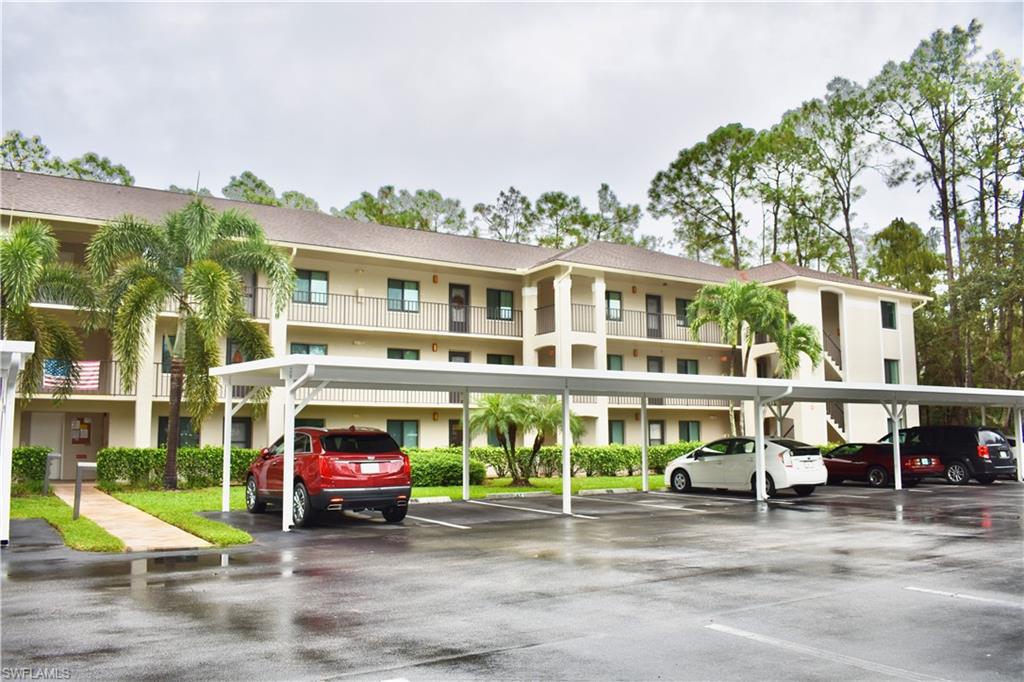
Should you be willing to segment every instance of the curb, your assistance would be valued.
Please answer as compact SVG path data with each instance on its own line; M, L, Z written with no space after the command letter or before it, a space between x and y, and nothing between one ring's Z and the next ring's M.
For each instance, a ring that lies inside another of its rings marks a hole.
M412 504L425 504L448 503L452 502L452 499L448 496L431 496L433 497L413 498L408 501Z
M484 499L510 499L543 496L551 496L553 493L549 491L538 491L536 492L521 492L499 493L495 493L487 494Z
M588 495L611 494L634 493L638 492L638 489L634 488L608 488L606 489L586 489L578 491L577 495L584 496Z

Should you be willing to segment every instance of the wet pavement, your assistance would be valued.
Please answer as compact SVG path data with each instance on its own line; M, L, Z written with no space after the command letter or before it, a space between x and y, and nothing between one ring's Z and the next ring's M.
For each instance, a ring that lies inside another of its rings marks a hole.
M313 528L280 534L278 515L227 514L228 520L254 535L254 544L228 551L95 555L66 550L49 526L38 520L14 520L11 547L3 551L1 663L6 668L57 669L76 679L538 679L945 679L954 680L1021 679L1024 674L1024 485L1002 481L994 486L927 484L899 493L847 485L819 490L810 499L785 496L765 505L728 493L677 495L665 492L575 497L573 518L562 517L557 496L414 506L403 525L383 524L377 515L334 517Z

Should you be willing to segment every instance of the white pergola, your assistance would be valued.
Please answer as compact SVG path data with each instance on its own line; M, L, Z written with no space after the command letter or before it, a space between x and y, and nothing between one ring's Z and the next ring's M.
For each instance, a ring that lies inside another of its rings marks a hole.
M572 395L640 397L643 438L641 468L644 493L649 491L647 412L648 398L707 398L754 402L757 499L766 501L764 410L780 402L836 402L881 404L891 419L896 490L902 487L898 428L907 404L1011 408L1014 415L1018 480L1024 480L1024 438L1022 432L1024 391L997 390L936 386L875 384L842 382L814 382L701 375L661 374L656 373L375 359L339 356L290 355L215 367L209 372L225 381L225 391L222 511L229 512L231 418L253 393L237 401L233 397L232 386L285 388L283 492L294 488L294 422L296 414L326 388L367 388L415 391L442 390L462 393L462 429L463 499L469 499L470 393L554 394L562 397L562 507L564 514L572 514L569 419ZM292 524L292 505L283 502L282 531L288 531ZM302 387L309 390L300 401L295 394Z
M26 359L34 353L35 343L28 341L18 341L0 340L0 546L7 546L10 538L10 504L12 481L14 419L17 379Z

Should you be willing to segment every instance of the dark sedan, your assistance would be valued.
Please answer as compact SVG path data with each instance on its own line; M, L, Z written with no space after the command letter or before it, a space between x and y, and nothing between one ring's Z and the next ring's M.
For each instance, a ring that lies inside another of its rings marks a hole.
M822 456L828 472L828 484L836 485L848 480L867 482L870 487L885 487L893 484L894 476L892 446L887 443L850 443L839 446ZM903 485L913 486L924 476L943 476L944 467L939 457L919 454L905 454L901 452Z

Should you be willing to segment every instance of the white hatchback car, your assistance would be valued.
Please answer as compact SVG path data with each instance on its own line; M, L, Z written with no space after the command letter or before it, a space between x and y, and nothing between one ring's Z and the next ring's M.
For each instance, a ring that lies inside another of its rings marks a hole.
M755 440L747 437L734 437L711 442L696 450L673 460L665 466L665 484L675 492L684 492L694 488L705 488L754 491L755 485ZM784 439L765 439L766 487L769 498L780 489L792 489L797 495L804 496L812 494L816 486L824 484L827 479L827 471L818 448L796 441Z

